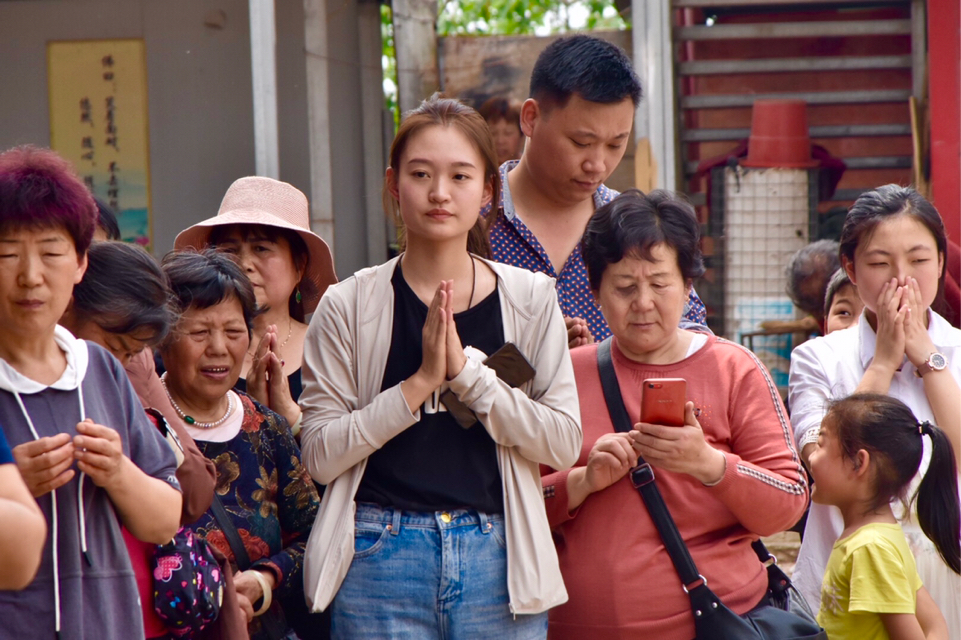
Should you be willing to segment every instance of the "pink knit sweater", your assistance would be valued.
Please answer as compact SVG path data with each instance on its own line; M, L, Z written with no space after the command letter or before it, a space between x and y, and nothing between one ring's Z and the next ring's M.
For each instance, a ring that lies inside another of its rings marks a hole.
M808 491L786 413L769 373L748 349L712 336L702 348L686 359L672 365L643 365L626 359L613 343L615 369L629 416L639 419L641 382L647 378L681 377L687 379L688 397L700 412L698 419L710 444L727 455L726 473L718 484L708 488L692 477L655 468L656 481L700 571L713 591L732 609L741 614L756 605L766 592L766 573L749 545L755 538L787 529L799 519L807 503ZM694 637L693 619L688 597L642 501L626 477L599 493L592 494L574 513L567 512L567 473L542 469L545 500L569 597L568 603L550 611L549 640L651 638L662 640L689 640ZM596 362L596 345L573 350L572 355L580 402L584 441L577 465L585 466L589 451L600 436L614 431L603 395Z

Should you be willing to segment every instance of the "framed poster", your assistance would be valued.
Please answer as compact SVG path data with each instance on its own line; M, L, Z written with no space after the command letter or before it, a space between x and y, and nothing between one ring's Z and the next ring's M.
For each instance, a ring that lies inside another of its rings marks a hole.
M111 40L57 41L47 43L47 53L51 132L51 147L72 162L88 187L116 211L123 241L133 242L151 250L152 241L151 224L147 90L144 43L140 38Z

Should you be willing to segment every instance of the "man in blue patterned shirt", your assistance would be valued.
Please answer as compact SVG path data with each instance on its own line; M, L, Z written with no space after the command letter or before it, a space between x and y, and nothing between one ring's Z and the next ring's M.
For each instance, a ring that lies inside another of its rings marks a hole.
M613 44L584 34L558 39L541 53L532 72L529 99L522 105L520 123L527 142L521 159L501 165L502 192L498 214L491 225L491 246L494 260L548 274L556 279L559 302L566 320L571 348L607 338L611 333L594 299L581 253L581 238L592 212L619 194L603 184L620 162L629 143L635 109L641 98L641 85L626 54ZM705 308L692 288L684 320L704 326Z

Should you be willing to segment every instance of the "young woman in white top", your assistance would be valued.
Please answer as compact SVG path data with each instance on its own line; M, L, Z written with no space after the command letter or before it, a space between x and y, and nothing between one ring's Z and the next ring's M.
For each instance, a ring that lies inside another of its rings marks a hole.
M936 423L947 435L957 457L961 451L961 333L931 309L943 287L946 238L942 220L933 206L913 189L888 184L861 196L849 211L842 232L840 246L841 261L864 304L863 315L855 326L802 344L792 354L789 395L792 422L804 460L811 454L829 401L855 392L888 394L907 404L919 419ZM948 568L919 528L910 509L897 513L914 553L922 580L948 621L951 638L961 638L961 577ZM814 608L818 607L823 573L833 545L844 526L837 508L814 504L811 509L794 574L795 581ZM925 452L919 477L927 472L931 444L925 437Z
M569 467L577 458L582 438L566 330L552 281L544 275L486 261L487 242L481 208L498 196L497 160L485 121L473 110L454 100L434 97L406 116L393 143L385 183L385 206L398 213L406 248L401 257L361 272L328 290L310 324L305 345L302 440L304 461L316 481L329 484L306 553L306 595L316 611L332 604L332 633L334 638L437 637L545 638L548 608L566 600L540 490L539 463ZM533 378L512 389L483 360L511 342L533 366Z

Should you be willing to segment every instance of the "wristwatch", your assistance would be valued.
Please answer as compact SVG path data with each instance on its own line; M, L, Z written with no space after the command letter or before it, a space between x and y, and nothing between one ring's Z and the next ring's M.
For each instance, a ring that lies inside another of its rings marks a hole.
M915 373L916 377L922 377L926 374L932 371L940 371L945 369L947 365L947 360L945 356L938 352L933 352L928 356L927 360L919 365Z

